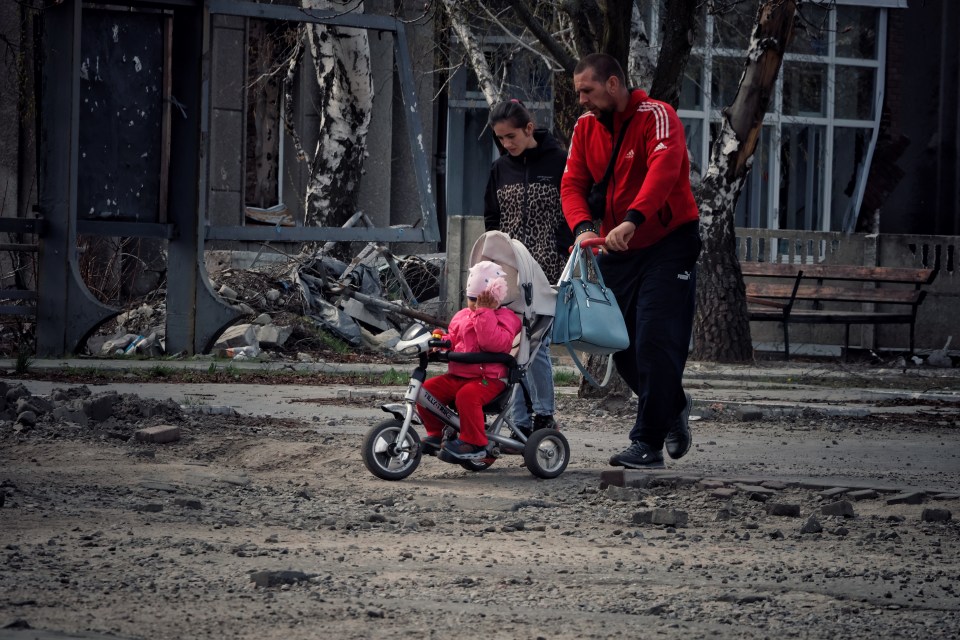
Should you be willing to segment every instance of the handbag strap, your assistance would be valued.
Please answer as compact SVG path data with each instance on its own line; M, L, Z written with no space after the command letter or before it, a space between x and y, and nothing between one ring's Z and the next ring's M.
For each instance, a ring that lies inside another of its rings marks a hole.
M596 277L598 286L604 291L607 291L597 259L592 250L583 250L579 241L575 243L568 261L563 270L560 277L560 282L572 279L575 266L579 266L580 274L580 279L586 280L591 264Z
M603 185L603 190L606 191L606 186L612 174L625 134L632 119L632 116L622 125L619 137L618 138L613 149L610 161L602 179L598 184Z
M612 376L613 368L613 354L609 354L605 375L602 382L598 383L594 377L589 372L586 367L581 361L574 350L569 343L564 343L567 351L585 379L593 386L601 389L606 387L609 383Z

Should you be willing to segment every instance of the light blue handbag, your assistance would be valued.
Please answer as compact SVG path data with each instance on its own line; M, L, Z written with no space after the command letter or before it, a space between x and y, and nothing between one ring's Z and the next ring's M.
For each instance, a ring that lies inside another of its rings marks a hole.
M599 383L589 374L577 355L576 351L599 355L612 354L627 348L630 344L624 319L614 295L604 284L596 258L591 249L582 247L580 243L576 243L558 282L558 294L552 334L552 343L565 345L575 363L588 382L598 387L606 386L612 372L612 356L608 364L607 373L603 382ZM603 238L587 241L591 245L603 244Z

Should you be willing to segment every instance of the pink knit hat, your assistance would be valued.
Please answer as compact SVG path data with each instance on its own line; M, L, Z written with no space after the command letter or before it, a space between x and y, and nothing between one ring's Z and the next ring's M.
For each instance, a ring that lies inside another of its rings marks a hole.
M506 273L496 263L489 261L480 261L470 268L466 286L466 296L471 297L477 297L481 292L488 291L498 303L502 303L508 292L508 286L504 277Z

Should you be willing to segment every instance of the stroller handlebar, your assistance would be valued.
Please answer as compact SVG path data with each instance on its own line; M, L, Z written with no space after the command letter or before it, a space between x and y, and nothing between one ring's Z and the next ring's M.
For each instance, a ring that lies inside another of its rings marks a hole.
M606 238L601 236L587 239L582 239L579 243L582 248L599 247L604 246Z
M512 366L515 364L515 358L511 355L507 353L489 352L470 352L466 353L458 352L449 352L446 354L448 361L469 364L497 363Z

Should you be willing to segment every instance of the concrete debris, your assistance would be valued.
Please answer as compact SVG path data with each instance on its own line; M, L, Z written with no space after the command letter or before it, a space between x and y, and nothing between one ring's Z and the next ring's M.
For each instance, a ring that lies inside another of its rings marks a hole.
M823 506L821 509L821 513L826 516L856 517L852 504L845 500L840 500Z
M925 492L911 491L898 494L887 499L886 501L888 505L905 504L910 504L914 505L918 504L922 504L926 495Z
M953 362L949 354L949 347L953 337L949 335L943 348L932 351L927 358L926 363L931 366L945 368L953 368Z
M4 398L5 403L0 409L0 430L11 429L21 432L32 430L54 433L69 425L73 428L101 432L109 438L133 442L137 441L166 442L173 422L186 422L187 416L175 401L146 399L133 394L121 394L110 392L94 394L85 386L68 389L54 389L47 398L32 394L22 385L9 386L0 381L0 397ZM164 424L166 431L157 428L156 435L149 437L137 437L136 433L142 429L149 430Z
M771 503L767 505L767 513L772 516L793 517L800 517L800 505L795 504Z
M331 347L328 333L349 344L358 353L390 352L396 341L393 337L414 319L444 327L449 314L441 306L439 295L446 254L395 256L383 245L370 243L348 264L325 253L333 247L324 247L317 255L279 258L229 251L206 252L205 261L212 288L221 299L243 315L239 326L252 325L264 329L238 345L236 336L220 335L209 355L225 357L225 348L259 345L258 359L296 359L296 351L287 352L287 341L295 336L300 350L329 351ZM154 358L166 355L166 289L158 289L138 299L87 340L85 353L100 356L137 356Z
M952 518L952 514L950 510L941 508L924 508L921 514L921 520L924 522L949 522Z
M816 534L822 532L823 528L816 516L811 514L800 530L800 534Z

